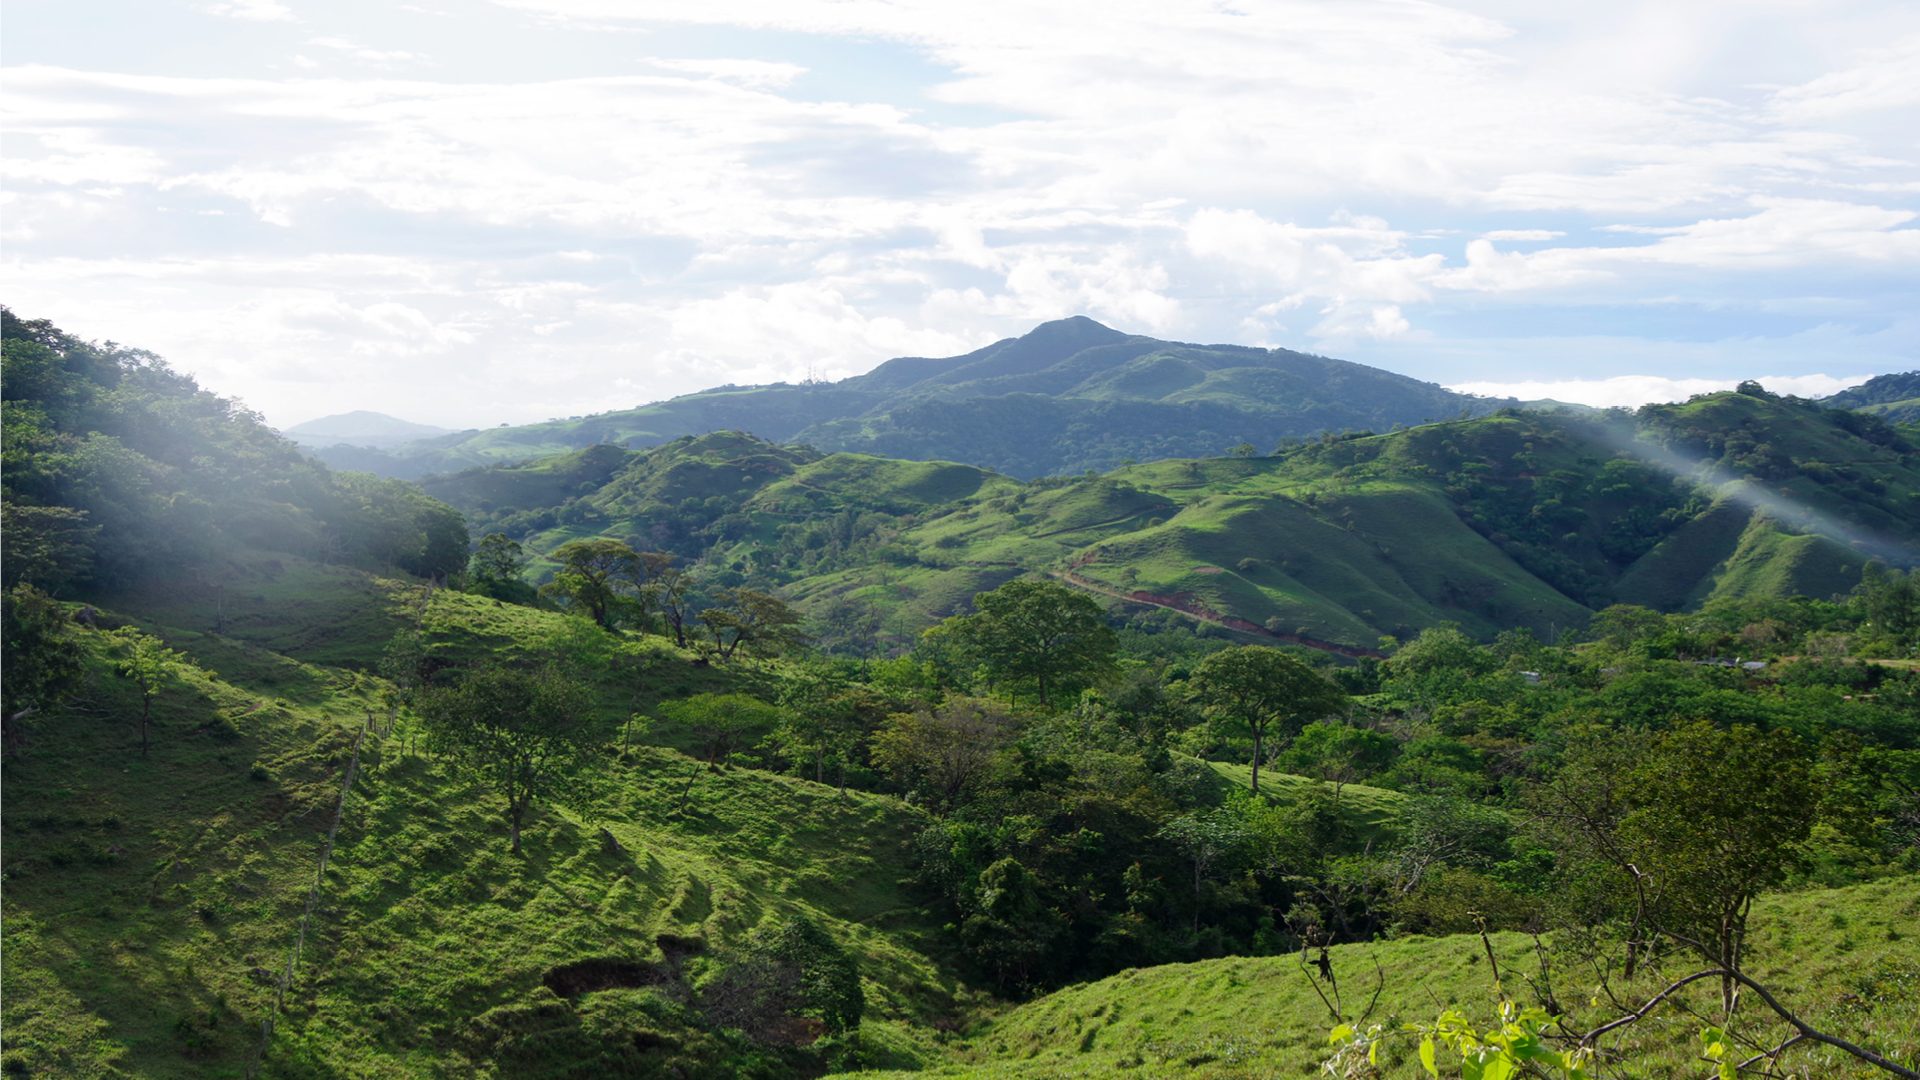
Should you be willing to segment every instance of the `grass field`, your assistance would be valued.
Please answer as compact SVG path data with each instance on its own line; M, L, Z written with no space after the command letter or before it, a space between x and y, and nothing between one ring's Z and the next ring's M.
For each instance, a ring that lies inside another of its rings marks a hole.
M950 1063L910 1075L991 1078L1143 1077L1292 1078L1314 1075L1327 1055L1331 1017L1296 957L1224 959L1133 970L1100 981L1068 988L1013 1009L971 1032ZM1856 887L1767 897L1755 905L1753 973L1816 1025L1910 1063L1920 1059L1920 957L1920 879L1906 878ZM1331 952L1348 1013L1361 1012L1379 979L1380 997L1370 1021L1395 1031L1406 1023L1429 1022L1445 1007L1457 1006L1487 1022L1496 1012L1492 975L1478 937L1458 936L1338 946ZM1585 1030L1617 1014L1590 1004L1594 980L1552 941L1541 952L1522 934L1494 934L1491 941L1509 992L1526 997L1546 964L1570 1028ZM1708 1074L1698 1055L1700 1020L1676 1011L1657 1015L1604 1045L1616 1053L1631 1051L1636 1065L1627 1075L1648 1079ZM1880 1076L1835 1051L1822 1047L1790 1051L1786 1061L1798 1076L1827 1078ZM1389 1077L1424 1076L1414 1057L1415 1040L1403 1036L1383 1044L1380 1063ZM1718 988L1706 988L1685 1003L1705 1015ZM1662 969L1677 974L1690 970L1685 957L1671 956ZM1779 1039L1784 1026L1761 1023L1753 1030ZM1662 984L1649 976L1631 988L1646 993ZM1742 1009L1752 1022L1762 1014L1751 998ZM907 1073L861 1073L868 1080Z

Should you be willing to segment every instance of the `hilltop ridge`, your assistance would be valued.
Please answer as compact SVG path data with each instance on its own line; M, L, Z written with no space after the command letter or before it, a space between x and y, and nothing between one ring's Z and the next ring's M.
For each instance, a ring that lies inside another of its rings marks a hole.
M1282 440L1333 431L1376 430L1486 413L1517 402L1475 397L1381 369L1285 349L1175 342L1124 333L1082 315L1040 324L1031 331L952 358L901 357L839 382L718 387L635 408L563 420L434 436L381 450L334 448L318 452L328 464L406 478L518 462L601 443L637 449L715 430L740 430L771 441L921 460L953 460L1024 478L1113 468L1129 461L1217 455L1245 442L1264 452Z

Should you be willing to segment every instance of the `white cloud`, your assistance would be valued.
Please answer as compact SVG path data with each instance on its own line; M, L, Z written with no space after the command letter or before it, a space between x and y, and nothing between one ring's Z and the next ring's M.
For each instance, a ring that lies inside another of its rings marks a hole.
M1597 379L1580 379L1461 382L1448 387L1456 391L1495 397L1510 397L1525 400L1549 399L1598 407L1632 407L1650 403L1683 401L1695 395L1733 389L1742 379L1692 378L1651 375L1623 375ZM1824 397L1865 381L1870 375L1836 376L1810 373L1806 375L1763 375L1755 379L1772 392L1812 398Z
M1523 332L1487 328L1511 312L1530 333L1576 308L1610 307L1623 325L1585 331L1591 374L1638 370L1660 346L1712 341L1711 351L1669 350L1679 375L1746 350L1780 371L1793 362L1865 369L1916 339L1905 313L1920 282L1920 173L1909 130L1920 10L1868 0L1839 12L1765 0L1736 9L1702 0L1624 0L1606 10L1512 3L1074 1L712 0L688 6L603 0L510 0L420 33L420 8L384 21L343 9L267 56L290 77L261 78L250 47L261 28L186 17L177 33L226 33L236 59L169 76L10 64L4 110L9 294L20 309L161 349L271 410L365 392L445 423L457 408L518 420L611 407L724 381L856 370L897 353L959 351L1075 311L1158 335L1304 346L1465 370ZM1795 333L1831 323L1833 352L1784 349ZM273 0L235 1L222 14L287 11ZM322 377L344 362L360 382L334 391Z
M356 61L375 66L392 66L419 62L427 58L421 54L413 51L370 48L349 38L337 36L317 36L308 39L307 44L340 53Z
M1774 94L1771 103L1777 117L1788 122L1815 122L1864 112L1920 106L1920 35L1868 51L1854 64L1795 86L1783 88Z
M286 5L276 0L223 0L219 2L205 4L199 9L208 14L248 21L266 22L287 21L296 21L293 11Z
M1542 229L1495 229L1481 234L1485 240L1497 242L1541 242L1560 238L1566 235L1565 231Z
M777 88L786 86L808 71L805 67L795 64L749 59L688 59L657 57L646 57L640 62L651 67L703 76L755 88Z

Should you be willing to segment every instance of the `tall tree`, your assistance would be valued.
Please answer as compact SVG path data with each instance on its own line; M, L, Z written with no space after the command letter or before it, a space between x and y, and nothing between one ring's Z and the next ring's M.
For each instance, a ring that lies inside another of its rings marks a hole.
M963 655L976 660L996 683L1034 686L1040 703L1050 706L1058 692L1087 685L1112 666L1118 643L1099 604L1089 595L1049 581L1017 580L974 596L975 614L951 618L929 633L950 639Z
M1299 731L1305 723L1342 712L1348 699L1337 687L1303 663L1278 650L1262 646L1242 646L1221 650L1206 658L1194 672L1192 682L1197 698L1215 719L1243 727L1253 738L1251 790L1258 793L1258 778L1267 738L1272 734L1290 734Z
M453 686L424 688L415 700L430 742L464 778L489 786L504 800L513 854L521 852L521 833L526 814L536 799L579 803L586 789L575 780L589 763L592 751L611 733L591 709L588 692L582 684L551 667L530 671L489 664L470 670Z
M603 538L570 541L557 549L550 556L560 564L560 569L542 591L584 611L603 629L613 630L618 602L631 588L639 556L631 547L621 541Z

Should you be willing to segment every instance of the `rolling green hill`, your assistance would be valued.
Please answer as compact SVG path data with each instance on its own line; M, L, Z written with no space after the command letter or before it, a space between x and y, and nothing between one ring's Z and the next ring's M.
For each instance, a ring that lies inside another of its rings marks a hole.
M525 465L469 471L424 482L428 493L464 510L476 531L502 530L542 552L578 536L607 535L704 563L717 580L779 586L813 613L830 636L880 646L901 643L981 590L1023 573L1045 573L1135 609L1166 609L1244 634L1364 653L1384 634L1404 638L1424 627L1452 621L1483 637L1519 625L1549 636L1618 601L1673 611L1731 597L1844 594L1870 558L1910 565L1920 530L1920 456L1891 428L1870 418L1761 394L1724 393L1629 414L1509 413L1357 438L1329 439L1275 456L1153 461L1095 476L1021 483L971 467L783 447L734 432L699 436L641 452L602 446Z
M603 443L634 449L719 430L740 430L770 441L909 459L959 461L1022 477L1110 468L1128 460L1218 454L1244 441L1266 450L1282 439L1353 429L1383 429L1461 415L1479 415L1511 403L1478 398L1370 367L1286 350L1178 343L1121 333L1081 316L1043 324L1027 334L951 359L898 358L866 374L827 384L723 387L632 409L565 420L445 435L379 451L353 446L322 450L318 456L334 465L407 478L530 459Z
M943 966L938 928L907 895L908 842L924 815L894 799L740 769L713 773L669 748L637 746L611 767L595 817L550 808L529 832L528 859L509 859L488 796L446 776L405 722L388 732L378 682L354 669L377 658L391 630L418 621L437 656L528 647L566 622L562 616L317 566L285 565L278 580L306 606L230 614L231 637L185 628L211 614L191 597L148 590L121 598L151 612L139 624L192 656L197 669L157 698L153 755L143 760L123 719L138 713L130 683L112 676L105 632L82 629L84 721L36 728L29 748L8 760L6 791L6 1063L8 1076L240 1076L262 1046L261 1020L275 1014L265 1076L586 1075L596 1068L678 1070L680 1075L732 1075L758 1052L715 1039L688 1011L681 983L764 920L804 913L861 955L876 1053L917 1061L930 1023L958 1008L960 987ZM629 646L648 691L613 702L623 709L739 680L688 665L691 658L654 639ZM351 761L357 765L285 1004L272 1007ZM321 613L351 609L363 617L339 624ZM122 622L112 610L95 609L102 628ZM333 627L308 639L287 633L305 626ZM767 1076L793 1067L769 1058Z
M861 1073L864 1080L924 1076L1001 1080L1112 1076L1246 1078L1314 1075L1329 1054L1326 1033L1334 1024L1311 985L1314 978L1295 956L1221 959L1132 970L1097 982L1074 986L1011 1010L971 1033L952 1063L922 1071ZM1920 880L1909 878L1868 885L1767 898L1754 912L1762 978L1793 988L1812 1024L1843 1025L1896 1054L1920 1054L1920 1032L1911 1019L1920 1002L1920 970L1907 928L1920 913ZM1443 1006L1458 1006L1485 1025L1495 1017L1492 980L1480 940L1470 935L1334 947L1332 961L1352 1015L1360 1012L1379 979L1380 999L1371 1020L1392 1031L1406 1022L1431 1022ZM1676 1011L1667 1021L1635 1026L1610 1048L1633 1053L1639 1076L1681 1076L1698 1067L1700 1023ZM1491 943L1513 994L1539 983L1543 955L1524 934L1492 934ZM1614 1014L1586 1004L1593 988L1562 967L1555 977L1571 1028L1585 1029ZM1883 1075L1822 1047L1795 1062L1810 1077L1865 1077ZM1417 1039L1389 1036L1379 1061L1387 1077L1426 1076L1414 1056ZM1660 979L1648 977L1632 988L1643 995L1659 988ZM1551 948L1543 952L1549 969L1562 958ZM1687 1003L1698 1012L1708 1008L1703 994Z

